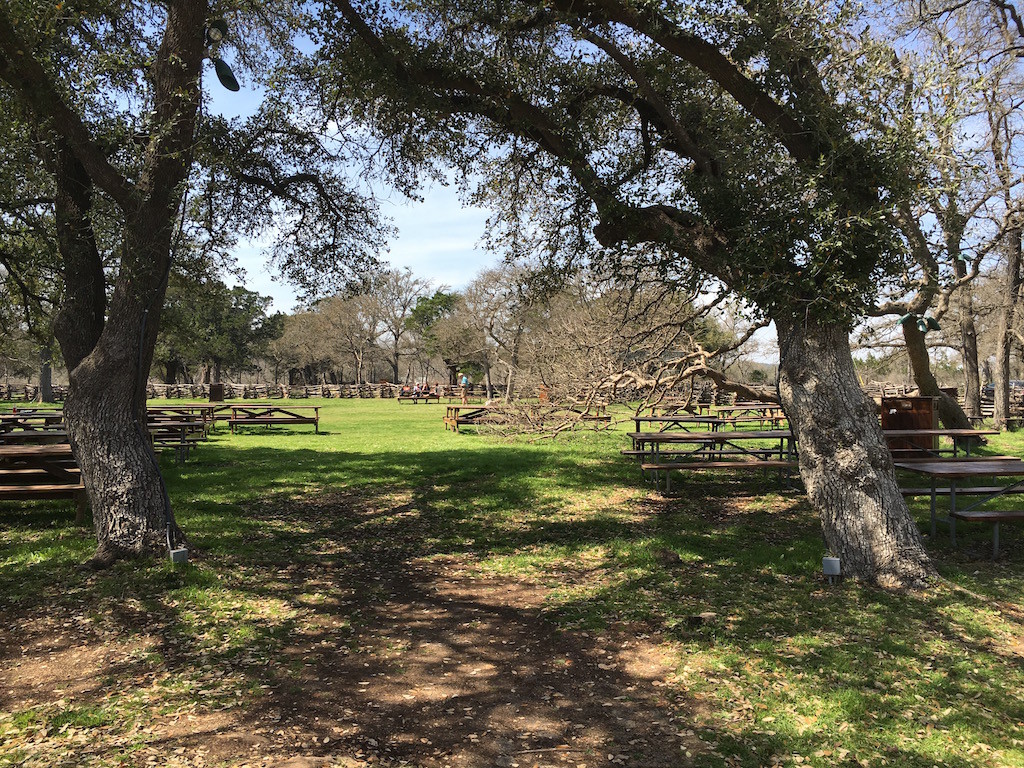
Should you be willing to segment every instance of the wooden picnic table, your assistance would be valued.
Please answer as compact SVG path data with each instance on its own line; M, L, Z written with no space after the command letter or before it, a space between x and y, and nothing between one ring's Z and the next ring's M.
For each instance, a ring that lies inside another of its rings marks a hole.
M154 449L172 449L175 453L176 461L181 463L187 460L189 453L198 443L207 439L208 422L201 418L177 418L155 419L151 418L147 425Z
M227 420L233 434L238 426L255 426L259 425L270 426L292 424L313 424L318 435L319 406L283 406L275 405L271 406L261 405L231 405L231 417ZM311 410L313 415L308 415Z
M1024 510L1001 510L981 509L985 504L1007 495L1024 493L1024 460L1014 459L962 461L954 460L943 460L927 462L896 462L897 468L923 475L929 479L931 484L930 503L931 534L935 536L937 520L948 523L950 530L952 542L956 547L956 521L979 522L991 522L993 526L993 560L999 555L999 526L1002 521L1024 520ZM939 517L937 511L937 499L939 495L949 495L949 510L947 517ZM985 480L991 482L1012 478L1011 483L982 486L960 485L961 481ZM957 497L971 495L980 497L975 503L963 508L957 507ZM948 487L940 490L938 486L939 480L948 483Z
M486 416L491 409L487 406L475 405L471 406L465 405L447 405L444 419L445 429L458 432L460 426L477 424L482 417Z
M402 394L396 397L397 403L409 402L416 404L422 401L426 403L432 401L440 403L440 394L428 392L427 393L411 394Z
M642 475L653 475L655 485L660 486L663 475L666 491L671 491L671 472L679 470L709 469L742 470L756 469L763 470L778 469L780 473L797 468L795 441L790 430L721 430L714 432L696 432L674 431L628 433L633 441L634 450L622 452L639 456ZM770 447L749 445L753 441L778 443ZM664 451L664 446L683 446L683 450Z
M194 403L196 404L147 406L147 417L151 422L155 419L175 418L190 419L194 417L198 417L209 423L213 422L215 413L222 407L218 404L214 403Z
M684 415L666 415L634 416L635 428L638 433L643 431L642 424L662 425L658 432L668 431L674 428L686 431L717 431L724 426L735 426L736 419L718 417L707 415L693 415L688 413Z
M0 444L0 499L18 500L52 498L73 498L76 503L76 523L84 523L88 505L85 489L70 443L59 443L35 445L15 444Z

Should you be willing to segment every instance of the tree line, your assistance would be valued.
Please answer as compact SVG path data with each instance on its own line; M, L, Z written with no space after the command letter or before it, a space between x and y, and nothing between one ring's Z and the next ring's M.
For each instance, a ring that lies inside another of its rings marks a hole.
M726 368L742 338L714 302L700 303L697 297L663 287L642 289L595 276L554 284L544 270L508 264L483 270L461 291L437 286L407 270L383 269L364 277L358 288L317 300L292 313L268 313L269 298L209 276L199 280L173 274L154 354L153 377L168 384L221 382L221 376L291 385L389 382L397 384L457 385L462 375L502 397L533 396L542 385L554 396L578 397L603 388L607 394L632 371L646 370L620 393L677 385L684 360L691 358Z

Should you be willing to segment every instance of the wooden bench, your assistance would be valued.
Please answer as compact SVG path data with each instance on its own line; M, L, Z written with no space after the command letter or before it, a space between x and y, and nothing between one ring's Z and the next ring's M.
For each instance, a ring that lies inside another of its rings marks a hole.
M236 433L236 428L242 426L266 426L308 424L313 425L318 435L319 406L291 406L287 407L269 406L231 406L232 414L228 421L232 433ZM310 416L309 411L314 412Z
M70 445L66 443L31 445L10 444L0 445L0 500L27 500L69 498L76 502L76 524L85 524L88 507L86 491Z
M396 399L398 403L409 402L416 404L421 401L426 403L433 402L439 403L440 399L440 395L435 393L422 393L418 395L399 395Z
M173 418L161 417L155 418L151 415L148 424L149 433L154 449L174 450L178 463L186 461L191 450L201 442L207 440L207 432L208 422L202 419L190 418Z
M998 558L999 548L999 524L1004 521L1017 521L1024 520L1024 510L986 510L978 509L965 511L954 511L949 514L951 535L953 546L956 547L956 533L955 520L961 520L967 522L989 522L993 524L993 559ZM958 496L961 491L957 488Z
M675 470L687 471L716 470L730 470L775 469L781 472L798 468L798 462L791 460L767 459L759 460L671 462L650 462L641 464L642 473L654 472L655 487L660 487L659 472L665 472L665 493L671 492L671 472Z

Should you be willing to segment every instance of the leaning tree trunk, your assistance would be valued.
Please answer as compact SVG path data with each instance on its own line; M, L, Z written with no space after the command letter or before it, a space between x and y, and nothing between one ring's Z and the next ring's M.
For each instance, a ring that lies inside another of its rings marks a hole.
M820 517L827 548L841 560L844 574L886 586L919 585L933 572L918 531L896 482L892 460L880 428L874 403L859 389L846 331L833 325L818 325L776 318L781 355L779 389L783 405L798 443L800 472L810 500Z
M943 426L948 429L972 429L972 424L955 399L942 392L931 370L925 335L912 320L902 324L902 329L915 383L920 395L938 398L938 415Z

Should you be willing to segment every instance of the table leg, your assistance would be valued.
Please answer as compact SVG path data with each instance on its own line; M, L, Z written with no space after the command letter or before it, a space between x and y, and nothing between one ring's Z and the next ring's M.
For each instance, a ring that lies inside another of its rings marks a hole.
M936 518L936 508L937 482L934 476L931 481L930 515L931 525L931 535L933 542L937 533Z
M955 549L957 545L956 538L956 520L954 516L956 509L956 481L951 479L950 486L950 499L951 497L949 522L952 545Z

